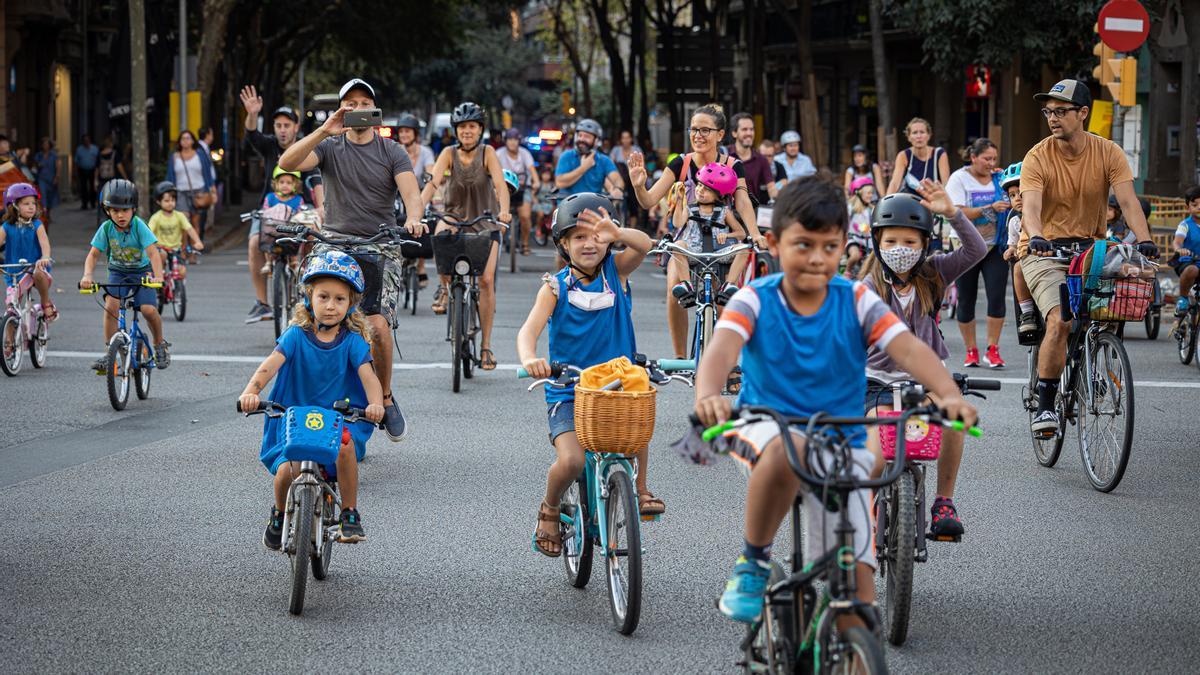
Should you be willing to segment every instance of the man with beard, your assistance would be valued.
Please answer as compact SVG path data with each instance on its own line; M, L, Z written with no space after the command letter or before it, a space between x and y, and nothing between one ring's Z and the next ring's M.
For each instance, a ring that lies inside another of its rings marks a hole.
M729 150L741 161L750 191L759 204L767 204L771 199L768 186L774 182L774 162L754 149L755 126L753 117L746 113L736 113L731 120L731 127L733 131L734 141Z
M624 183L613 161L607 156L596 151L598 143L603 134L602 129L596 121L589 119L583 119L577 124L574 137L575 147L564 151L558 161L555 173L555 182L563 196L584 192L603 193L609 185L608 195L615 201L624 199L623 192Z

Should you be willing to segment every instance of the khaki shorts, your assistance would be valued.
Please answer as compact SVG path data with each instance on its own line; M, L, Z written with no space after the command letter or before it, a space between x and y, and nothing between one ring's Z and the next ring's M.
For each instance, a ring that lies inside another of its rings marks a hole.
M1031 293L1032 298L1044 317L1048 316L1050 312L1061 305L1060 286L1065 283L1068 263L1054 260L1048 260L1032 255L1028 255L1020 260L1022 274Z
M396 308L398 304L401 271L403 260L397 248L380 244L354 246L351 254L359 264L364 274L365 288L360 308L366 316L381 315L394 329L397 325ZM315 245L313 252L317 254L330 250L341 250L323 243Z

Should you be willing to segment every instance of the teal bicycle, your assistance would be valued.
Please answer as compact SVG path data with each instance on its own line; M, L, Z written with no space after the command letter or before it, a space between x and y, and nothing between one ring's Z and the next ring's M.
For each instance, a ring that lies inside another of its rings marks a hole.
M639 624L642 592L642 548L640 520L657 520L659 516L641 516L634 487L637 465L634 457L592 448L581 437L586 453L584 473L568 488L560 503L562 553L568 581L574 588L583 588L589 583L596 547L604 561L612 619L619 633L631 635ZM679 373L694 373L695 363L690 360L649 361L637 354L633 362L647 370L652 383L662 385L676 380L692 386L692 378ZM581 369L557 362L551 364L552 377L535 381L528 390L544 385L563 389L572 388L578 383ZM530 375L522 368L517 377L526 378Z
M118 328L109 341L107 351L107 369L103 374L106 378L109 400L113 408L119 411L125 409L129 397L130 383L132 379L138 400L146 400L149 395L152 371L156 368L153 349L148 334L141 329L138 319L140 313L135 302L137 290L142 287L157 289L162 288L162 283L143 280L140 284L120 283L94 283L79 290L83 294L93 294L102 287L106 294L118 299L119 307L117 314ZM127 322L126 314L132 310L132 320Z

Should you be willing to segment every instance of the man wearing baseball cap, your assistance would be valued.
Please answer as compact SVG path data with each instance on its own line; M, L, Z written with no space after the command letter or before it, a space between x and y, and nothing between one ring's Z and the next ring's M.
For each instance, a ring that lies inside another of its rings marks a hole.
M262 192L255 203L260 205L272 188L273 173L280 155L297 140L299 129L299 116L290 106L279 106L270 117L274 135L264 134L258 130L258 117L263 108L263 101L253 86L246 86L241 90L240 97L246 112L244 144L263 159ZM245 319L246 324L271 320L273 315L267 300L266 276L262 271L265 261L264 255L259 246L260 223L256 218L251 224L247 246L248 266L257 301ZM320 171L315 169L301 174L300 191L305 200L316 208L319 212L323 212L324 196Z
M1109 190L1113 191L1138 241L1137 250L1147 257L1158 257L1157 246L1151 241L1148 226L1133 187L1133 176L1122 149L1111 141L1087 132L1086 123L1093 97L1085 85L1077 80L1063 79L1046 92L1035 95L1051 134L1028 151L1021 166L1022 230L1018 250L1022 254L1021 269L1046 326L1039 352L1038 410L1030 426L1034 434L1046 438L1053 437L1061 424L1053 407L1060 375L1064 367L1070 325L1064 322L1058 309L1068 263L1046 259L1055 255L1055 248L1077 243L1087 244L1106 236L1106 212Z
M284 171L321 169L327 199L324 232L335 236L370 237L395 221L395 200L398 192L405 207L406 219L405 228L417 238L427 230L420 220L423 209L418 182L409 157L403 146L379 135L374 127L346 127L344 118L349 111L374 109L376 92L364 79L355 78L346 82L339 91L340 105L313 134L301 139L287 149L278 160ZM384 391L384 428L391 441L400 441L406 434L405 421L391 392L393 353L392 329L395 323L402 260L398 251L391 247L377 245L364 252L375 255L355 256L363 270L368 292L360 304L375 337L372 343L373 366ZM314 252L320 252L323 245L318 245Z

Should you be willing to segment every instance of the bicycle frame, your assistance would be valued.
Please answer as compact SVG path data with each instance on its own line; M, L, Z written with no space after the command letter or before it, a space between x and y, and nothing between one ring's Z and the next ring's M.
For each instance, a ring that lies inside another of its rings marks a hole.
M609 556L609 549L607 528L601 526L607 519L608 478L615 467L621 467L630 477L631 481L637 477L636 461L624 456L586 451L585 455L584 480L587 519L582 530L575 528L576 551L582 551L583 537L589 537L599 542L601 555L605 557ZM564 525L571 526L575 524L574 518L565 514L560 514L560 520ZM613 555L622 555L624 551L614 550ZM564 546L564 555L568 555Z
M291 530L291 521L296 508L298 490L315 488L319 490L319 497L329 496L340 511L341 505L340 498L330 482L321 478L318 463L311 461L289 462L295 473L295 465L300 464L299 470L288 489L283 515L282 534L280 551L289 554L295 554L295 544ZM322 544L325 538L336 537L337 524L324 528L322 539L318 539L315 543L318 548ZM321 520L314 520L318 527L322 527ZM318 498L314 503L320 503Z
M128 341L129 349L128 363L127 367L131 372L143 367L155 368L156 364L152 357L149 363L144 364L139 361L139 352L138 345L143 345L153 354L151 342L145 332L141 330L138 318L140 313L133 304L136 293L135 289L126 296L121 298L117 315L118 329L110 340L123 339ZM133 314L132 321L127 324L126 312L131 310Z
M712 251L713 241L712 225L701 222L704 252L696 253L673 242L660 242L659 246L649 252L649 254L662 253L677 254L688 260L693 286L696 290L696 302L691 357L698 362L707 345L704 326L706 312L711 314L712 322L715 326L717 309L716 296L716 286L724 281L720 268L739 254L754 248L753 244L740 244L717 251Z
M20 262L15 264L0 265L0 269L5 277L12 280L13 285L6 288L6 315L19 316L17 344L24 344L25 340L36 332L36 320L42 313L41 304L33 302L34 280L33 263ZM10 268L17 268L21 271L14 273L8 272Z

